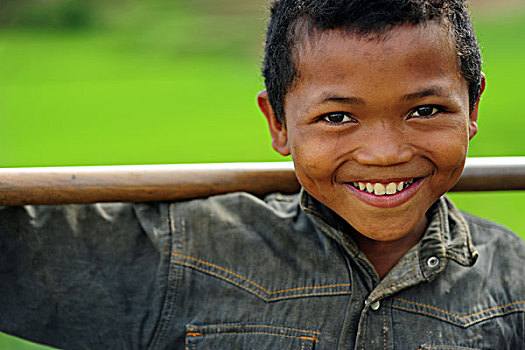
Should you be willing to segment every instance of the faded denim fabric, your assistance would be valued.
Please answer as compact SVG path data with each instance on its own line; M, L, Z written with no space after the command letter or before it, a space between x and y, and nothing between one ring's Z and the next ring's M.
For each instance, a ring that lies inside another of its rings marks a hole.
M237 193L178 203L76 205L72 206L4 207L0 212L0 329L11 334L67 349L385 349L525 349L525 243L511 232L493 223L461 213L443 196L429 211L430 224L421 242L407 253L384 279L380 280L371 265L351 239L351 227L329 209L304 192L292 196L272 195L263 200L244 193Z

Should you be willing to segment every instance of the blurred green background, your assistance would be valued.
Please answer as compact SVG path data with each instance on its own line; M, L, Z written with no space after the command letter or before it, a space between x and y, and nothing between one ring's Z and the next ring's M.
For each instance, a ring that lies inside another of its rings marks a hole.
M0 8L0 167L218 162L285 160L272 150L264 119L256 107L255 94L264 87L259 72L266 15L266 0L162 0L2 0ZM470 156L525 156L525 143L521 134L525 127L525 110L521 105L525 91L525 6L523 0L504 1L472 0L471 5L475 25L482 46L487 87L481 106L478 134L471 143ZM451 195L461 209L501 222L525 237L525 224L522 219L525 209L525 192L467 193ZM38 349L43 348L0 333L0 349Z

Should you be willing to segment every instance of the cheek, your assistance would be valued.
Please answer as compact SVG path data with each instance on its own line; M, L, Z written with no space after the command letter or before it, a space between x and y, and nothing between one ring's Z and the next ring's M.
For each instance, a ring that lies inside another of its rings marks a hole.
M291 146L291 153L295 166L298 179L303 186L310 191L321 188L325 184L330 183L337 166L336 158L338 150L337 151L336 142L330 142L325 139L321 140L320 136L313 134L297 134L293 135Z
M457 117L455 124L454 121L447 125L443 125L436 129L431 138L432 142L429 143L430 149L437 163L438 168L447 169L456 168L459 163L463 163L467 155L469 139L468 126L466 122L466 118Z
M436 143L432 151L433 153L433 160L437 166L438 179L445 182L447 187L451 187L457 182L462 172L467 154L468 146L468 133L464 132L458 132L453 134L449 133L442 135L439 142Z

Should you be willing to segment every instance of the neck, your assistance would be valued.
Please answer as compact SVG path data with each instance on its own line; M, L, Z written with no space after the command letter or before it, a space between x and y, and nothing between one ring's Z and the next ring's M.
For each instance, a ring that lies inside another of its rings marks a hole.
M380 279L383 279L387 274L407 252L411 248L419 242L425 231L428 224L429 223L425 215L413 229L403 237L393 241L379 241L373 240L357 233L354 238L357 244L375 269Z

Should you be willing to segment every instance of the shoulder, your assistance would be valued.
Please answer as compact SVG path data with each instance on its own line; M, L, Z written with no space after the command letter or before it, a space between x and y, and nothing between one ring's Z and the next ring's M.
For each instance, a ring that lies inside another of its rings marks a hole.
M250 210L254 208L285 212L293 208L299 204L299 193L287 195L279 193L274 193L262 198L245 192L234 192L221 195L217 195L203 198L177 202L173 203L174 206L190 208L193 210L212 210L217 209L220 207L235 210L245 209Z
M270 224L282 223L293 221L296 216L299 215L299 194L289 195L273 194L263 198L256 197L250 194L242 192L236 192L223 195L214 196L206 198L172 203L170 207L170 211L174 218L183 219L189 225L195 224L198 232L203 230L203 223L220 227L229 226L242 226L247 225L253 227L264 226Z
M217 245L226 245L239 248L243 245L259 244L259 246L266 245L270 242L289 240L290 232L309 231L303 227L311 224L299 208L299 195L289 195L274 194L264 198L259 198L247 193L238 192L201 199L172 203L169 208L174 232L182 234L193 249L204 248L206 244L197 244L197 242L213 242Z
M318 230L307 216L300 208L298 195L288 195L274 194L262 199L243 193L233 193L209 198L171 204L170 210L173 230L172 263L213 276L247 291L267 301L274 301L294 297L335 293L347 293L348 282L345 278L346 264L335 242ZM200 276L197 281L208 283Z
M500 253L505 258L515 258L525 263L525 241L515 233L502 225L464 212L462 212L463 216L467 222L473 242L477 249L489 252ZM504 252L511 253L512 254L504 254Z
M506 295L505 299L511 302L520 301L521 308L525 302L525 277L523 274L523 267L525 264L525 241L513 232L501 225L469 214L463 214L468 224L473 243L479 255L478 259L475 265L478 277L484 279L487 292L493 291L495 295Z

